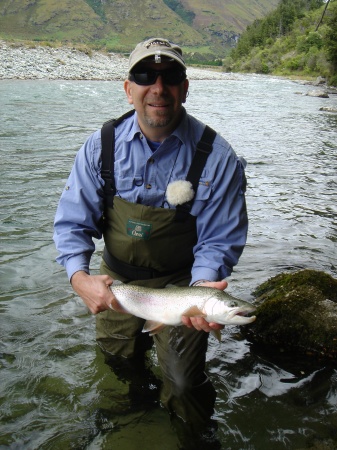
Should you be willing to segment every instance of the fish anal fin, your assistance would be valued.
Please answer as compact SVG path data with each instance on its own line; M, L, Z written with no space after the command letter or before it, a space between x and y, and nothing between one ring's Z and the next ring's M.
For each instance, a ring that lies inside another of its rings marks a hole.
M208 316L195 305L193 306L192 306L186 310L184 312L182 315L188 317L205 317Z
M144 325L142 332L149 332L150 336L156 334L163 329L166 325L160 322L149 320L147 320Z
M221 342L221 331L219 330L212 330L211 332L214 337L220 342Z

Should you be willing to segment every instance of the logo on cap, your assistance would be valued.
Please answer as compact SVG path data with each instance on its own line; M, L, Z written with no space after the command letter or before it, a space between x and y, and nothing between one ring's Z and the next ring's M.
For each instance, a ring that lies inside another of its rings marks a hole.
M170 43L166 41L159 40L155 40L153 41L152 41L146 44L146 48L149 48L151 46L162 46L171 47Z

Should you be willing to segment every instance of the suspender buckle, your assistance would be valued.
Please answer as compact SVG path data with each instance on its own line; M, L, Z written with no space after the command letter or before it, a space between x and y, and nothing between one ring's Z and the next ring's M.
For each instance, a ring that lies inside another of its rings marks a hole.
M197 150L207 154L211 153L212 149L212 143L211 143L204 141L199 141L198 145L197 146Z

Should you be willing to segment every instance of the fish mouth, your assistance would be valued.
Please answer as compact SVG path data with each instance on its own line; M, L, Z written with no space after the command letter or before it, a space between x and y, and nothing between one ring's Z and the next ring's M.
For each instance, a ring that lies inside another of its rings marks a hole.
M255 315L251 316L245 316L239 315L236 317L240 317L244 320L240 323L246 324L254 322L256 320L256 316Z
M246 324L254 322L256 320L256 316L254 315L249 315L252 313L256 310L255 306L250 308L237 308L232 312L231 316L232 322L238 324L238 325L242 324Z
M240 314L236 314L232 317L231 322L232 324L239 325L245 325L254 322L256 319L256 315L250 316Z

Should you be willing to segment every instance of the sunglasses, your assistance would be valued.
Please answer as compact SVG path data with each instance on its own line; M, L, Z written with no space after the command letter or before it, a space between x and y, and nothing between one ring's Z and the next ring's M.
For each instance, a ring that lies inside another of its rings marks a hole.
M186 72L183 70L175 68L158 71L151 69L140 69L135 70L129 74L129 80L134 82L139 85L145 86L149 86L154 84L159 76L161 76L164 84L172 86L176 86L186 79Z

